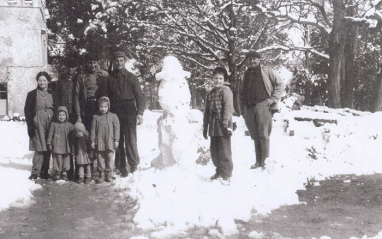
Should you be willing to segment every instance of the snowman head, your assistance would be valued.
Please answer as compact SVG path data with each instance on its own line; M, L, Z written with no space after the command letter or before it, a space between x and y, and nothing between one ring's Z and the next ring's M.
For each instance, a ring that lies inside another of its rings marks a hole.
M163 60L163 64L162 71L156 74L156 80L160 81L161 80L168 81L172 81L183 80L186 78L190 77L190 73L186 71L184 71L182 66L176 57L172 56L166 56Z

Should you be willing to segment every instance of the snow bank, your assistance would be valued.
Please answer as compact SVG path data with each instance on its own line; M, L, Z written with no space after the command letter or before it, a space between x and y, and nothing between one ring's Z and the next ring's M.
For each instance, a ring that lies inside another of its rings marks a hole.
M204 166L196 164L190 167L185 167L179 164L161 170L150 167L150 163L159 153L157 142L156 121L161 114L151 112L145 113L145 123L138 127L139 145L142 169L125 179L119 179L116 185L127 197L138 201L137 212L133 220L137 227L151 233L151 238L171 238L195 226L210 228L212 234L217 231L225 236L239 233L233 219L249 220L255 213L265 215L281 206L299 203L296 191L303 189L308 179L322 180L328 177L339 174L366 174L381 173L382 169L375 167L379 161L378 155L382 155L382 113L375 114L352 111L347 109L335 110L322 107L307 107L300 111L289 111L285 106L282 113L276 114L271 139L271 156L267 161L267 169L263 171L261 169L251 170L249 166L255 163L255 155L253 141L245 133L246 128L242 118L234 118L238 126L232 138L232 144L234 168L230 186L223 186L217 181L210 182L209 177L214 174L215 169L211 162ZM334 119L337 123L325 123L316 127L312 121L296 121L296 116L315 119ZM199 137L199 144L208 146L209 142ZM291 128L295 134L289 137ZM252 237L256 238L257 234L253 232Z
M303 189L308 179L322 180L328 177L339 174L365 174L382 173L382 168L375 166L380 164L380 156L382 152L382 113L373 114L346 109L335 110L324 107L305 107L300 111L290 111L284 106L282 112L275 115L271 143L271 156L267 161L267 169L263 171L260 169L252 170L248 168L256 161L253 142L245 133L246 127L242 118L234 118L238 126L232 137L232 145L234 168L230 186L223 186L217 181L210 182L209 178L216 171L211 161L206 166L195 164L176 164L161 170L151 167L151 163L160 153L158 146L157 121L162 113L146 111L144 115L144 123L138 127L138 148L141 160L140 170L126 178L118 179L115 186L127 200L137 200L137 206L133 209L136 213L133 219L136 226L151 234L149 238L172 238L195 226L206 227L211 235L218 237L234 234L238 231L233 219L249 220L253 215L260 214L264 215L281 206L299 203L296 190ZM26 178L30 175L32 152L28 151L28 140L26 126L23 122L0 122L0 211L12 206L28 206L32 201L31 191L41 188ZM317 128L312 121L298 121L294 118L335 120L336 123L319 124ZM200 132L193 139L201 146L208 147L210 141L202 139L201 127ZM201 124L201 114L193 110L194 125ZM252 238L259 237L261 233L251 233Z
M31 192L34 190L41 189L41 185L36 184L28 179L30 175L31 163L31 159L34 153L28 151L29 143L25 122L10 122L0 121L0 133L1 131L0 141L0 211L4 210L10 207L28 207L33 202L32 200L33 196Z

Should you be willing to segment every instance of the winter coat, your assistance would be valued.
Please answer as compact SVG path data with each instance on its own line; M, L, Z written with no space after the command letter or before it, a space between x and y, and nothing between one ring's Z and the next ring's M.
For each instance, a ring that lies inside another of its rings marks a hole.
M59 154L66 154L71 153L71 148L70 141L72 136L71 135L73 129L73 125L71 123L67 122L69 115L67 110L65 106L59 106L57 110L56 119L58 116L58 112L63 111L65 112L66 116L66 120L63 122L59 122L57 118L57 120L52 122L49 131L47 141L47 145L51 145L52 147L52 153Z
M24 110L24 113L28 129L29 128L34 128L34 119L36 115L37 92L37 91L37 88L29 92L28 93L26 99ZM59 100L58 99L57 94L48 89L48 93L52 94L53 102L53 106L52 110L54 111L58 105Z
M227 127L232 129L232 116L234 112L233 103L233 96L232 92L228 86L223 85L223 86L217 88L213 88L207 95L206 99L204 115L203 120L203 128L205 129L209 128L209 136L223 136L223 128Z
M267 92L270 98L275 104L272 104L270 111L278 111L279 109L278 105L278 101L280 101L282 93L284 92L285 87L285 83L280 77L277 72L275 72L272 68L265 66L258 66L261 67L261 73L264 83ZM243 112L244 108L249 106L247 101L247 95L252 93L248 91L248 85L251 78L250 73L251 75L249 68L244 74L243 82L242 80L239 91L240 107L241 112Z
M76 123L74 126L72 136L72 144L71 151L73 154L76 164L81 165L90 164L91 162L88 154L90 140L89 142L89 134L85 127L82 123ZM79 138L76 135L77 131L79 131L83 133L83 137Z
M115 150L114 146L114 142L119 142L120 136L120 125L119 120L116 114L110 112L110 111L105 114L100 114L94 115L92 120L90 136L90 140L92 143L95 142L97 151L101 151L110 150L114 151ZM110 107L110 100L109 102L109 109ZM107 97L102 97L108 99Z
M139 80L134 74L130 72L125 69L119 71L114 71L113 74L108 77L108 95L112 104L111 111L116 113L118 116L123 115L130 115L134 117L138 114L142 116L145 109L145 97L140 86Z
M82 74L80 74L77 78L75 82L74 91L74 95L75 113L78 115L85 115L85 109L88 97L87 95L86 82L90 79L90 75L86 73ZM107 93L106 88L107 90L107 82L106 82L108 74L106 71L100 71L96 80L98 88L95 94L95 98L98 99L101 97L106 95Z

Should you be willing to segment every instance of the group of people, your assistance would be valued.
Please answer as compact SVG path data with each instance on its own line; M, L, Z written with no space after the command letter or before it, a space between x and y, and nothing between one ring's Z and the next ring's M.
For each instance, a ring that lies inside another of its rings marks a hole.
M34 151L31 179L42 178L48 178L48 174L50 154L53 153L53 161L54 179L62 178L67 181L67 174L72 167L70 162L75 160L77 179L79 183L88 183L94 178L99 183L113 181L114 155L116 151L115 167L123 178L136 170L139 163L136 126L143 123L143 114L145 107L145 98L136 76L125 69L126 55L118 50L113 56L114 69L110 76L105 72L99 70L98 60L90 57L87 62L87 72L79 75L73 84L73 99L70 91L60 95L49 90L50 76L45 72L40 72L36 77L38 88L28 93L25 108L25 113L30 141L30 150ZM272 115L278 111L278 104L285 87L283 80L272 68L260 65L261 55L257 52L252 51L247 54L246 59L249 65L241 82L239 92L240 112L243 116L250 135L254 143L256 155L256 163L251 168L265 168L265 160L269 157L270 137L272 126ZM207 94L203 120L203 135L206 140L210 136L210 150L213 163L216 168L216 173L212 176L211 180L219 179L223 182L229 183L233 169L231 144L233 107L233 93L227 85L228 79L227 71L222 67L216 67L213 73L213 80L214 88ZM67 111L68 103L74 103L74 116ZM69 91L70 87L62 87L60 90ZM69 118L73 121L74 125L68 122Z
M86 71L78 75L75 80L68 78L59 80L59 88L53 91L49 85L51 78L47 72L39 72L36 77L37 88L29 92L27 96L24 111L30 139L29 149L34 152L32 163L32 171L30 179L34 180L38 178L47 179L51 153L53 160L53 180L73 178L79 183L90 183L93 178L97 183L110 182L114 177L113 169L116 168L123 178L137 170L139 163L139 156L137 148L137 141L136 126L143 123L143 114L145 106L145 98L136 76L125 69L126 57L124 52L118 51L113 54L113 63L114 69L111 75L104 71L100 70L98 60L93 54L88 56L86 66ZM116 153L114 166L114 152Z

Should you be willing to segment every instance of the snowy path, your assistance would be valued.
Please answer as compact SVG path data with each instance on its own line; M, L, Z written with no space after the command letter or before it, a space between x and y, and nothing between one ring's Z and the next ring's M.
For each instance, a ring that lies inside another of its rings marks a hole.
M126 207L130 208L134 205L129 205L124 202L120 201L118 194L110 184L94 185L78 185L74 182L70 182L60 185L52 181L42 181L40 179L38 183L42 184L42 190L37 190L33 193L35 203L28 208L11 208L0 213L0 238L5 238L9 239L16 238L53 238L57 239L78 238L131 238L131 229L128 222L124 222L126 218Z

